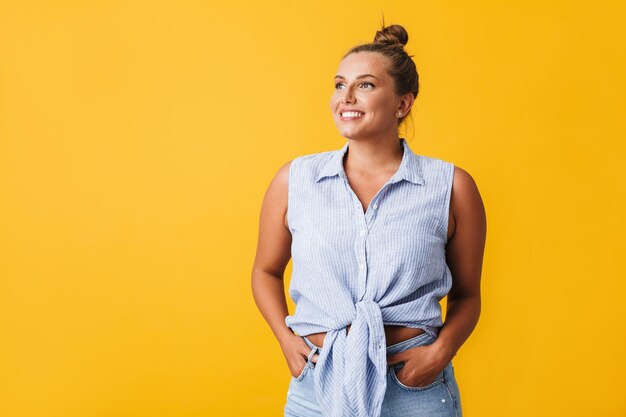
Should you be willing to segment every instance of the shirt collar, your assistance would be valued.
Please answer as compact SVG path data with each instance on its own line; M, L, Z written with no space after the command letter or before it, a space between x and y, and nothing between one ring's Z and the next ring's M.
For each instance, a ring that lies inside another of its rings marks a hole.
M404 138L400 138L404 151L402 159L399 168L389 181L389 183L394 183L403 179L416 184L424 184L420 162L417 155L413 153L408 144ZM318 182L321 178L334 176L338 175L346 180L347 178L343 166L343 158L348 148L349 142L347 140L342 148L331 152L331 156L321 168L315 182Z

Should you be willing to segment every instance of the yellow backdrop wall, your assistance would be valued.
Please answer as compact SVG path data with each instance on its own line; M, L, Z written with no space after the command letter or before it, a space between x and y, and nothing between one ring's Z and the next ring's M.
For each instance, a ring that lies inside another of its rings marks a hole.
M349 47L372 39L384 12L386 24L401 23L409 32L408 48L420 71L421 92L415 104L410 144L415 152L452 161L473 175L483 196L489 222L483 274L483 309L479 325L454 359L465 417L616 417L626 415L624 346L626 342L624 251L626 97L625 1L397 1L245 2L177 1L61 1L0 2L0 415L8 417L281 416L290 375L279 347L252 300L250 281L262 196L279 166L298 155L336 149L344 143L334 127L328 103L339 58Z

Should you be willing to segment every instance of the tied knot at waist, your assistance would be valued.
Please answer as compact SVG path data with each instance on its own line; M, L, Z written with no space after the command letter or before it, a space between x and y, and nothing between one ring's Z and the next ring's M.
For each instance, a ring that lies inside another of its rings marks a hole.
M355 303L355 316L351 324L349 332L346 332L346 343L354 342L352 343L366 342L374 348L380 350L386 350L386 345L383 320L380 306L374 300L365 299Z
M344 327L327 332L324 345L317 362L314 383L317 396L325 417L344 417L349 416L366 417L375 417L380 415L381 405L386 389L387 360L386 355L386 342L381 310L378 304L372 300L359 300L355 305L355 314L348 333Z

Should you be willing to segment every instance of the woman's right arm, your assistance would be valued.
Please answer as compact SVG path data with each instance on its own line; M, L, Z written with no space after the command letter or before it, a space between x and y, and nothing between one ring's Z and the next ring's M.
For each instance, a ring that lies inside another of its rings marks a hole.
M257 249L252 271L251 282L253 296L256 304L278 341L284 354L291 372L294 377L298 376L303 369L310 349L301 337L294 334L290 328L285 325L285 317L289 314L286 301L283 277L286 266L291 258L291 234L285 223L288 201L288 187L290 160L280 168L271 182L265 194L261 208Z

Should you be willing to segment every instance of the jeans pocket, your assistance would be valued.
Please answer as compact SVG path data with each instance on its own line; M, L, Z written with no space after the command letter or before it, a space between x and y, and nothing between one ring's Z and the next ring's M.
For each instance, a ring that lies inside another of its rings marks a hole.
M434 381L426 385L422 386L409 386L402 383L398 378L396 374L396 368L392 366L390 371L393 380L398 386L404 390L413 391L424 391L432 388L440 384L444 381L444 371L440 372L437 376Z
M298 381L302 380L305 375L310 367L308 361L304 366L304 367L299 376L294 378L297 382Z
M311 359L314 354L316 353L317 349L317 347L313 347L309 353L307 357L307 360L305 364L303 369L299 375L300 376L293 378L297 381L301 381L307 373L310 368L313 368L314 364Z

